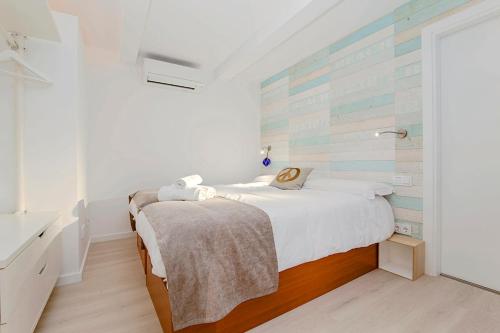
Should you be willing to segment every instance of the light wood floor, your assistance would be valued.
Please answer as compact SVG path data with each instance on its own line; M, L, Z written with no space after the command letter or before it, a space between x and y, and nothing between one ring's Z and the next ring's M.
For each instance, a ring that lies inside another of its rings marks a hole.
M412 282L381 270L376 270L301 307L252 330L252 333L303 333L364 332L500 332L500 296L465 284L441 277L432 278L425 276L416 281ZM111 333L128 332L162 333L147 291L140 263L136 252L135 239L122 240L93 244L90 249L83 283L56 288L37 327L36 333Z

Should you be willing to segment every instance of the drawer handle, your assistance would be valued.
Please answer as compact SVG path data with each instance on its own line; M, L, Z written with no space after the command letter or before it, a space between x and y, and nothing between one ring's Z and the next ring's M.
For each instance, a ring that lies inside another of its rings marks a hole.
M42 232L37 236L40 238L42 238L44 236L45 232L44 230L43 232Z
M41 275L42 275L47 266L47 264L45 264L41 269L38 274Z

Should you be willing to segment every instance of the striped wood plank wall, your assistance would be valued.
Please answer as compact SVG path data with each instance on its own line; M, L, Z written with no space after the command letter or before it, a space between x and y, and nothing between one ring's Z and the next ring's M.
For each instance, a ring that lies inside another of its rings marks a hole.
M394 11L315 53L295 65L276 74L261 83L261 145L272 145L272 165L262 173L276 172L281 168L291 165L295 166L314 167L317 174L349 179L361 179L390 182L394 173L412 175L414 185L410 187L396 187L396 193L389 198L397 220L411 223L414 238L422 238L422 141L421 30L426 26L482 0L412 0ZM373 133L377 130L401 128L409 130L409 138L399 141L390 136L375 138Z

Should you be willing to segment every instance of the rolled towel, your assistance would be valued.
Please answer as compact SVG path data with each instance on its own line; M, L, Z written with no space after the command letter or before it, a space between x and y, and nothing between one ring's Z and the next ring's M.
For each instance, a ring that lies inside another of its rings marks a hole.
M174 182L175 187L180 188L178 189L183 189L196 186L202 183L203 181L202 177L199 175L189 175L191 176L184 177L179 179Z
M200 185L183 189L180 189L173 185L161 187L158 193L158 201L201 201L206 200L212 198L216 196L216 192L215 188L206 186L200 186Z

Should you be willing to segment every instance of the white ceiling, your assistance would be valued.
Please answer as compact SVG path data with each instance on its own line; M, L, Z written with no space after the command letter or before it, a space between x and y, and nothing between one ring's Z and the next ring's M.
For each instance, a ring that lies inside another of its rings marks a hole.
M314 50L340 38L395 8L407 0L381 0L376 2L363 0L217 0L210 1L197 0L24 0L19 3L27 4L33 2L32 10L48 4L51 9L78 16L84 42L88 50L98 49L105 52L89 52L99 61L113 62L120 61L132 64L140 63L141 57L150 57L202 69L207 77L229 79L241 74L248 79L256 80L298 61ZM19 12L18 0L0 0L0 3L12 4L12 10L3 12L3 22L7 22L6 16ZM33 22L28 12L22 22ZM15 30L29 30L30 26L22 26ZM34 36L38 31L30 32Z
M117 51L121 49L122 33L124 22L124 0L49 0L49 6L54 10L70 14L79 17L81 31L84 42L87 46L105 49L109 51Z
M0 27L3 31L16 32L25 35L55 41L59 41L60 37L46 2L38 0L25 0L21 1L17 0L0 0Z
M339 40L360 28L391 12L402 5L408 2L408 0L381 0L377 1L357 0L345 0L340 3L332 10L324 11L324 15L317 17L312 24L305 26L294 34L293 37L273 47L271 51L260 57L244 70L237 71L246 81L253 82L259 82L278 72L295 64L309 56L315 51L320 50L326 46ZM259 52L263 47L261 46L254 49L246 50L246 53ZM293 25L293 20L285 26ZM225 68L231 63L227 62ZM314 4L319 0L313 0ZM278 33L273 34L275 37ZM306 8L303 12L307 12Z
M116 54L125 62L136 62L139 56L149 56L199 68L226 78L235 76L305 26L342 0L219 0L213 1L191 0L48 0L52 9L79 16L84 41L87 46L99 48Z
M147 54L155 54L186 62L205 69L214 69L223 62L257 32L268 25L277 18L287 16L312 0L225 0L211 1L189 0L153 0L144 33L140 52Z

